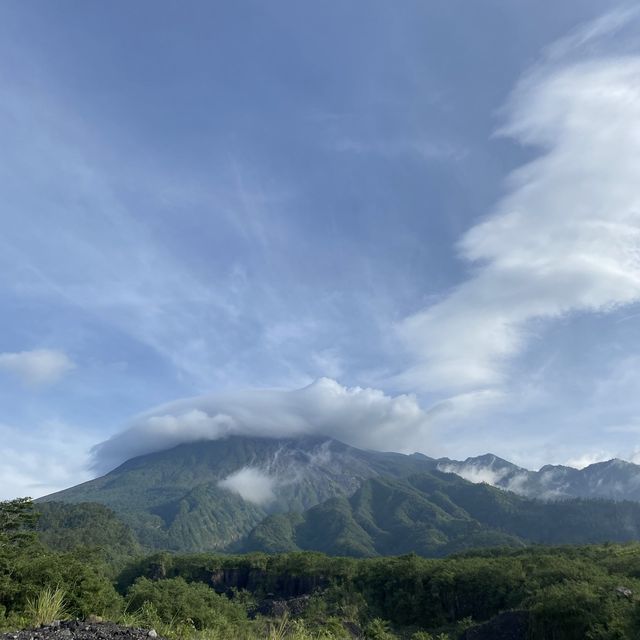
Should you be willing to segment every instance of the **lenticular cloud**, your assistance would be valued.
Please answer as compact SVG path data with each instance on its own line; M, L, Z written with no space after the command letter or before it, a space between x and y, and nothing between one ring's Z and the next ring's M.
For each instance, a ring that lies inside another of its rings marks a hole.
M309 386L292 391L270 390L257 390L204 396L182 400L158 407L138 417L126 429L93 448L94 467L99 471L104 472L133 457L170 448L184 442L219 439L232 435L278 437L291 437L315 434L336 438L356 446L377 449L414 450L424 444L427 416L412 395L389 396L379 390L359 387L348 388L331 379L321 378Z

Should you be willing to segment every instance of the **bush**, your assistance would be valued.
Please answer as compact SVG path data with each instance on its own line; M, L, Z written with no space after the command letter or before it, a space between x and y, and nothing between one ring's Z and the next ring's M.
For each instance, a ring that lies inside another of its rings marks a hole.
M366 626L365 633L365 637L369 640L393 640L396 636L391 632L389 623L379 618L375 618Z
M240 624L247 620L246 609L239 603L235 603L224 596L218 594L203 583L188 583L182 578L175 578L153 581L143 577L137 580L127 593L127 611L141 610L144 606L152 605L161 621L169 625L191 621L196 629L200 629Z
M97 614L107 618L117 616L122 610L123 601L107 576L106 568L94 559L88 561L73 554L58 554L41 552L34 557L24 557L16 562L13 578L15 593L12 605L13 611L25 611L27 606L27 601L38 597L42 590L48 587L54 591L58 587L64 591L67 612L70 616L83 618L91 614Z

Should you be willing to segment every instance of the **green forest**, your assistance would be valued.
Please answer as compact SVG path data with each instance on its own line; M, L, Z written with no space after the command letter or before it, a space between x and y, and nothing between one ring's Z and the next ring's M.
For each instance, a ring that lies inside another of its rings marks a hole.
M413 554L381 558L334 557L313 551L279 554L251 553L241 555L146 553L102 504L59 511L24 499L0 503L0 628L10 631L59 619L95 616L133 626L155 628L160 635L173 639L343 639L352 638L429 640L492 638L491 625L525 625L530 640L629 639L640 637L640 543L550 547L502 548L464 551L444 558L426 558Z

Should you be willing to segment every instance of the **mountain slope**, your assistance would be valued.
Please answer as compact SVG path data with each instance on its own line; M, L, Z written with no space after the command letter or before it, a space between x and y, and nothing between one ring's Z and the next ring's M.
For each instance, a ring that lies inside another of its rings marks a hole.
M362 556L415 552L426 555L437 555L473 546L520 545L526 542L555 543L625 540L640 536L637 517L640 505L625 503L591 503L565 500L575 496L638 497L638 466L613 460L580 470L551 466L532 473L490 454L459 463L449 460L434 460L420 454L409 455L363 451L331 439L314 437L287 439L232 437L221 440L184 444L168 450L132 459L104 476L47 497L40 502L97 503L107 507L134 532L137 541L145 548L181 551L203 551L253 549L272 551L311 549L340 554ZM563 502L537 502L482 484L473 484L452 473L442 473L438 468L466 475L475 481L486 479L529 496L564 498Z
M570 498L594 498L620 501L629 500L640 502L640 466L623 460L615 459L590 465L582 469L577 469L560 465L546 465L538 471L531 471L518 466L491 454L487 454L479 457L468 458L464 461L441 459L437 461L437 467L440 471L455 473L472 482L486 482L494 486L511 491L527 497L549 500L560 500Z
M453 475L435 472L431 474L421 474L404 479L377 477L366 480L358 491L350 498L334 498L312 508L305 512L268 517L249 534L242 550L273 552L288 550L313 550L335 555L361 556L398 555L413 552L427 556L443 555L459 549L477 546L524 546L517 536L502 532L478 521L451 500L446 491L448 487L463 484L474 490L478 487ZM433 483L432 489L426 492L419 487L420 482ZM507 495L499 490L493 490L498 500Z
M298 550L320 551L334 555L365 556L406 554L412 552L427 556L440 556L472 547L495 546L521 546L532 543L550 544L589 543L609 541L622 542L640 538L640 504L629 502L570 500L562 502L544 502L526 499L483 484L472 484L453 475L435 471L400 479L377 477L366 480L358 491L350 498L333 498L302 513L268 517L248 535L243 550L272 552Z
M132 459L104 476L46 497L40 501L101 503L110 508L132 527L141 543L148 547L187 551L224 549L236 543L269 514L304 510L332 497L352 495L365 479L381 474L400 477L433 467L434 461L424 456L408 456L400 454L362 451L328 438L277 439L232 437L222 440L183 444L172 449Z

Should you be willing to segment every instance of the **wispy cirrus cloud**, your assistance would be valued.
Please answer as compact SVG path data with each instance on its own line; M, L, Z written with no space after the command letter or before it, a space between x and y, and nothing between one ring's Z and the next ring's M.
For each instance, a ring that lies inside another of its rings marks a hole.
M37 74L35 62L19 79L0 62L5 87L0 99L0 143L5 151L0 162L0 184L6 205L1 214L6 227L0 240L0 290L21 300L23 306L46 304L52 315L63 307L71 310L73 317L105 326L156 353L182 379L197 387L208 387L218 376L219 368L214 363L232 358L219 334L236 331L243 322L261 328L264 319L255 317L255 295L241 263L228 256L215 268L201 263L196 266L160 232L165 230L160 220L163 215L177 225L176 211L199 209L207 212L202 217L202 231L231 236L233 242L255 246L267 242L267 235L276 228L272 215L267 226L263 210L274 203L248 178L241 180L242 168L234 167L234 180L204 186L195 179L175 180L166 165L148 166L144 150L116 136L109 142L100 128L80 117L77 106L32 80ZM154 215L141 214L137 196L153 203ZM115 147L119 156L130 160L113 161ZM64 336L73 345L75 336Z

